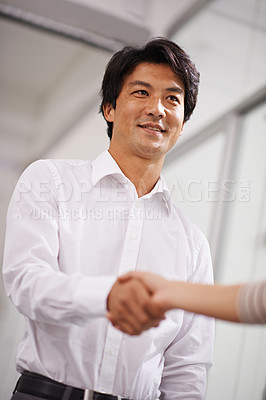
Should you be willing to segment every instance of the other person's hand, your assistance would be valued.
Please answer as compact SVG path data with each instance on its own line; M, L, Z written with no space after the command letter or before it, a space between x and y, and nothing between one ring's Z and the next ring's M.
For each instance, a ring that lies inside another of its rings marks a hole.
M169 310L175 306L174 300L176 296L176 288L175 283L166 279L159 275L147 272L141 271L131 271L126 274L119 277L118 281L122 282L126 282L132 279L136 279L145 285L146 289L150 292L151 296L150 301L146 307L147 311L153 314L157 312L160 313L164 313Z

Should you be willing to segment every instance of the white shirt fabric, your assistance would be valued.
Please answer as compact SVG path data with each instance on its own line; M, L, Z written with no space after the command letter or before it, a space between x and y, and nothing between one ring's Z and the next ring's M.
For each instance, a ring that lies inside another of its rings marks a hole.
M40 160L30 165L23 173L17 185L9 206L3 269L6 292L26 321L26 333L19 346L17 358L17 371L27 370L41 374L74 387L87 388L136 400L170 399L203 399L205 395L206 371L212 364L214 325L213 319L178 310L169 312L158 328L153 328L137 336L130 336L115 329L105 316L107 296L117 276L132 270L144 270L160 274L167 278L186 281L212 283L212 268L208 243L203 235L181 212L170 200L168 190L162 176L148 195L138 198L134 185L125 177L107 150L94 161L60 160Z

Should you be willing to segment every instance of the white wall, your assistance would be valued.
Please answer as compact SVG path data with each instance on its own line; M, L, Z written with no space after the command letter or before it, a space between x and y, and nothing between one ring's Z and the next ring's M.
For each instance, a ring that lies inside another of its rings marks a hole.
M101 114L98 113L98 105L101 101L99 99L95 99L95 107L89 110L89 111L65 137L48 152L44 156L46 158L50 158L93 159L109 146L109 139L106 132L107 128L107 125Z

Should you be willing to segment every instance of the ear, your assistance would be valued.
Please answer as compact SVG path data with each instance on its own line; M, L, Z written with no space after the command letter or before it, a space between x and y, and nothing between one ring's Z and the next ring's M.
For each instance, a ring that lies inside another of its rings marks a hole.
M109 122L113 122L114 120L114 110L113 106L109 103L108 103L104 105L103 106L103 110L105 119Z

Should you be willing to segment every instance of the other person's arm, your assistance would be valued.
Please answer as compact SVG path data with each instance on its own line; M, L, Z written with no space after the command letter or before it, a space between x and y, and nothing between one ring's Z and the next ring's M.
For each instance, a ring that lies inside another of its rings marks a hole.
M257 323L266 323L266 281L257 282L233 285L211 285L174 281L169 281L157 275L144 272L131 272L119 279L122 280L132 278L138 279L145 284L152 294L152 302L149 307L157 307L163 312L176 308L224 320L236 322Z

